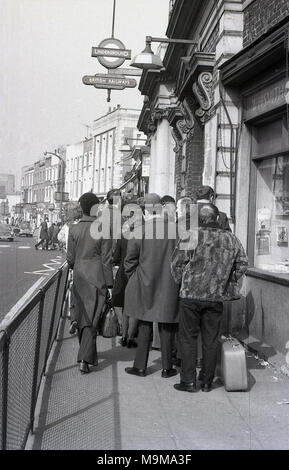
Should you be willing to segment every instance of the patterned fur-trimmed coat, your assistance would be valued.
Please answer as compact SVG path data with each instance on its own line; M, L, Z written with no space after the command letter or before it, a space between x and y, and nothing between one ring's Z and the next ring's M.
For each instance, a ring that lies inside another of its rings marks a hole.
M213 226L211 227L202 227L198 229L198 239L196 249L180 250L179 245L173 254L171 268L172 276L177 284L181 284L180 293L181 298L203 301L209 301L216 302L240 299L240 295L238 281L246 272L248 265L248 260L246 254L242 245L238 238L228 231ZM181 242L185 243L185 239Z

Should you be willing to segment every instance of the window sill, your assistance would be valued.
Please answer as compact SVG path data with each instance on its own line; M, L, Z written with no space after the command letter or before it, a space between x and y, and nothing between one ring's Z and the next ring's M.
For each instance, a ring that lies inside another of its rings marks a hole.
M281 285L288 286L289 286L289 274L282 274L272 273L268 271L264 271L259 269L253 268L249 268L246 274L247 277L251 277L264 280L270 282Z

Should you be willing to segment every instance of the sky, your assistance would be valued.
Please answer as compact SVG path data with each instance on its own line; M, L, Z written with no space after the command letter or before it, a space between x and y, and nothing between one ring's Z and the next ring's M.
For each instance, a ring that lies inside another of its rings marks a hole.
M1 61L0 66L0 172L16 174L17 188L20 189L21 167L43 158L43 151L53 151L60 146L75 143L84 139L87 135L86 125L92 125L94 120L107 113L109 107L121 106L142 109L143 97L137 88L111 92L111 103L106 102L107 91L83 85L81 76L107 72L91 54L91 46L98 46L103 39L111 37L113 0L0 0L1 29L0 34ZM132 57L145 48L145 35L164 37L168 21L169 0L116 0L115 37L123 42L126 48L132 50ZM121 67L128 67L131 61L126 61ZM153 49L156 50L157 44L153 42Z

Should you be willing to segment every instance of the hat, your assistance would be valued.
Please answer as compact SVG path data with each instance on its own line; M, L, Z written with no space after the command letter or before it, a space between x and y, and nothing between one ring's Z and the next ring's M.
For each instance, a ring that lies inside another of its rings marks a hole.
M161 204L161 199L159 195L155 193L149 193L144 196L144 204L147 205L152 205Z
M196 196L198 200L208 199L209 200L215 194L213 189L209 186L200 186L196 191Z

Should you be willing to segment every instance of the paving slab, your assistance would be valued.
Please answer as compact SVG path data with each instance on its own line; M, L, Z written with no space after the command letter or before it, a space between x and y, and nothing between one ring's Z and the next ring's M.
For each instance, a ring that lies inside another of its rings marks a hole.
M289 450L289 405L277 404L289 398L289 379L270 366L266 367L249 354L248 359L250 381L249 392L227 393L219 379L215 380L213 392L209 393L198 392L194 394L182 393L175 390L173 385L179 381L179 376L168 379L161 378L160 350L152 350L149 355L148 374L145 379L125 374L125 367L132 365L136 350L121 347L118 343L119 338L109 339L98 338L99 364L87 375L81 375L76 362L78 347L77 337L71 337L68 333L69 325L66 321L63 338L54 349L46 376L42 385L43 392L39 397L35 422L35 434L29 438L27 448L35 450L212 450Z

